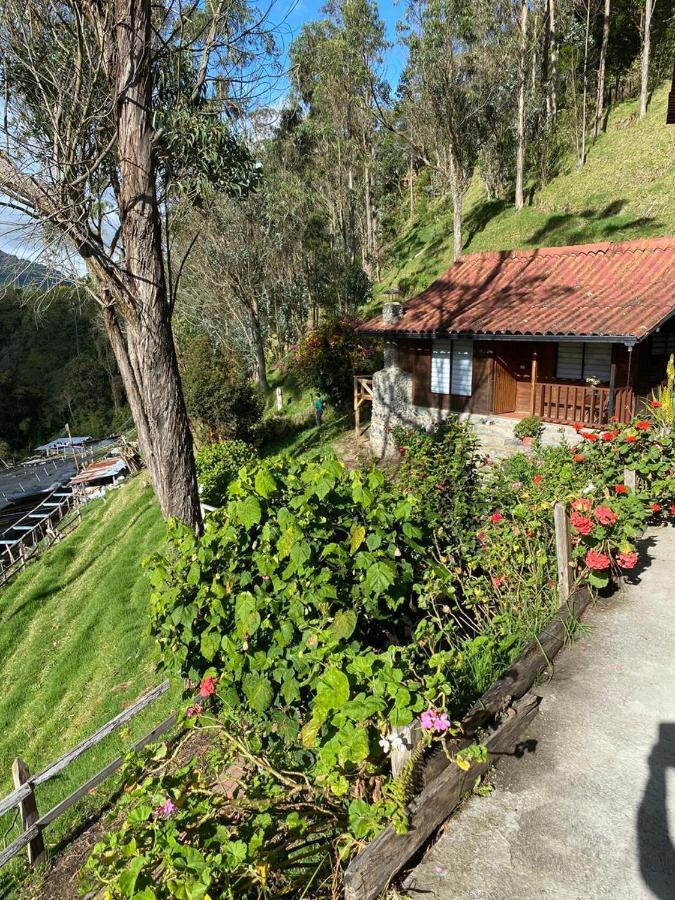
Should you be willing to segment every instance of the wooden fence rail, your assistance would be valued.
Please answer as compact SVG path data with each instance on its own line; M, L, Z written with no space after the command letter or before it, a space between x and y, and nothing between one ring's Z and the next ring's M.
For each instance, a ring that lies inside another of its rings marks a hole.
M25 847L27 847L29 864L34 865L43 859L45 850L42 831L90 791L106 780L120 768L125 757L119 756L108 764L67 797L43 815L39 814L35 790L39 786L51 780L85 752L95 746L121 726L153 703L169 689L169 681L164 682L138 699L133 705L124 710L83 741L53 762L38 774L32 775L24 761L17 758L13 766L15 790L0 801L0 815L18 807L21 817L23 832L0 853L0 867L4 865ZM131 746L134 751L140 750L176 724L177 714L172 714Z

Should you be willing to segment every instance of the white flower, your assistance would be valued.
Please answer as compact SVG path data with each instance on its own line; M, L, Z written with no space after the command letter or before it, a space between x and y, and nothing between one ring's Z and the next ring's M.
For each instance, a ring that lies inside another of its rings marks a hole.
M404 741L400 735L394 734L389 735L391 746L393 751L400 752L406 749L406 745Z
M391 748L390 741L386 737L382 736L379 741L379 745L382 747L385 754L389 754Z
M591 483L590 483L583 489L583 493L586 494L593 493L595 490L595 486Z

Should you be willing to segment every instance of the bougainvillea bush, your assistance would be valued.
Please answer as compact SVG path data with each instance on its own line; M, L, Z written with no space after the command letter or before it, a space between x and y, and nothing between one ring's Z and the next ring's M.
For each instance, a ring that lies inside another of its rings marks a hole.
M381 348L357 333L358 321L347 317L328 319L317 328L309 332L289 353L282 366L301 386L312 388L326 400L339 408L349 407L353 395L353 375L368 375L380 368L382 364Z

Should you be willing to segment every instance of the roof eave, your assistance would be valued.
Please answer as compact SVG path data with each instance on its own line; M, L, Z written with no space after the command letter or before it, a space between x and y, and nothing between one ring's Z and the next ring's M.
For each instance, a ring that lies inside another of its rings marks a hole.
M641 336L621 334L591 334L577 333L573 334L490 332L483 332L435 330L426 331L392 330L367 329L362 327L357 333L367 336L388 339L431 339L457 337L464 337L479 341L497 340L539 342L564 342L571 341L623 343L631 347L648 336L649 332Z

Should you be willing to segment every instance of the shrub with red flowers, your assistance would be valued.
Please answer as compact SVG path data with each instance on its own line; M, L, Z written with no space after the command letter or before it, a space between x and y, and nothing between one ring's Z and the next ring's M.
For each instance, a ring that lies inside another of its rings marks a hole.
M368 375L382 367L382 356L380 344L374 344L356 332L359 321L346 317L327 320L300 340L284 361L285 369L300 385L314 389L339 408L347 407L353 395L353 375Z

